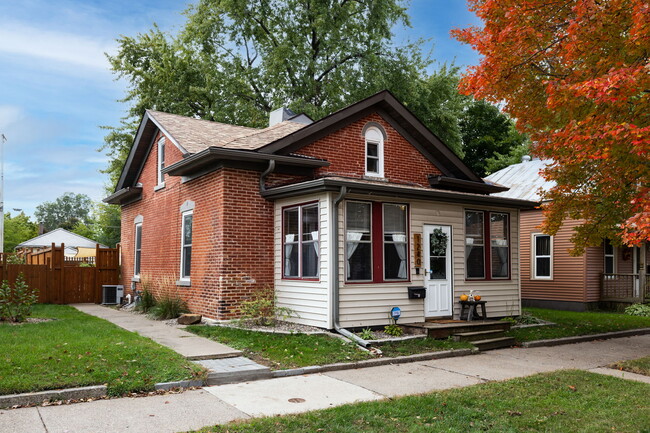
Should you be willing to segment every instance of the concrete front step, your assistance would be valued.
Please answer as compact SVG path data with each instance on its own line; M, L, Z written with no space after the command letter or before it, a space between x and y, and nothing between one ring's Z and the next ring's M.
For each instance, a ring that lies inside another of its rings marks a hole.
M504 331L499 329L491 330L477 331L456 333L452 335L453 340L457 342L473 342L479 340L493 339L495 338L504 337Z
M196 362L209 370L208 377L206 381L206 385L218 385L272 378L272 372L268 367L260 365L249 359L244 357L234 357L230 358L198 361Z
M517 343L515 339L511 337L500 337L496 338L474 341L471 343L474 345L481 351L491 350L495 349L511 347Z

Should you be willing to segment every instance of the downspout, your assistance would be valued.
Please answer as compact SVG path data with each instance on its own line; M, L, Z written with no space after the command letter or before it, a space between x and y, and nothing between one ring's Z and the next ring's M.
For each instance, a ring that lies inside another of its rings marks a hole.
M333 219L333 246L332 250L335 258L332 272L333 284L332 305L333 303L333 325L335 330L340 334L352 340L359 345L365 348L371 344L367 341L362 339L353 333L341 327L339 323L339 232L339 216L338 207L340 203L344 198L347 193L347 187L342 185L338 197L334 200Z
M259 185L259 189L260 193L262 193L266 191L265 181L267 176L271 174L275 169L275 160L271 159L270 158L268 168L260 175Z

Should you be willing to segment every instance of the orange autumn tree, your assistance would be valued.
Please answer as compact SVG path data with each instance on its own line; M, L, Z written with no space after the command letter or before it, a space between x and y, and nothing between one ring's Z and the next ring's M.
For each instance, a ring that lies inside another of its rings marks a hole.
M650 0L468 0L470 9L482 19L485 27L454 30L452 34L478 51L482 56L479 66L470 67L460 83L463 92L498 103L517 121L517 127L531 136L535 155L555 161L543 174L557 185L546 194L544 230L551 234L555 234L566 217L585 221L574 233L575 253L581 253L585 246L599 244L603 238L620 239L629 246L650 240Z

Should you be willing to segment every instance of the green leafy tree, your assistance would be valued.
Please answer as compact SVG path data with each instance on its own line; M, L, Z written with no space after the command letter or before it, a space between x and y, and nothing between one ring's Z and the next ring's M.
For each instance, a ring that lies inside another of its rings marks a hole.
M101 203L96 206L96 217L94 231L94 239L101 243L110 247L115 247L116 244L120 242L121 230L121 212L119 206Z
M15 247L19 244L25 241L37 236L38 232L37 224L31 221L29 217L22 212L12 218L11 213L7 212L4 216L4 252L13 252Z
M90 224L86 224L79 221L74 226L71 231L76 234L83 236L92 240L96 239L95 238L95 233L92 227L95 225L95 221Z
M92 200L86 194L78 194L67 192L52 202L45 202L37 206L34 215L36 220L44 225L45 230L50 231L60 227L69 230L73 230L78 223L87 225L91 223Z
M491 157L486 159L485 170L488 175L511 165L522 162L522 157L526 155L531 156L531 150L529 142L527 139L523 143L513 146L507 154L496 153ZM514 135L519 135L520 133L513 127L510 133Z
M200 0L186 12L187 20L179 35L167 35L156 26L147 33L119 38L117 54L108 57L115 75L129 83L124 101L130 104L128 113L119 126L108 129L103 149L111 159L107 170L113 183L117 181L126 156L133 141L134 131L146 108L228 123L259 127L265 126L271 110L284 106L318 119L384 88L389 89L419 115L423 114L428 126L439 129L439 115L421 100L423 90L433 104L439 96L434 92L438 77L428 80L423 79L428 60L421 52L422 41L399 46L393 43L392 29L398 25L410 25L403 0L346 1L276 0ZM459 140L448 142L460 152Z
M487 174L487 162L501 155L509 155L512 148L520 148L526 140L525 136L515 131L513 121L506 115L500 112L497 107L483 100L472 100L460 117L459 124L463 142L462 146L464 157L464 162L481 177Z
M458 89L459 79L459 68L453 65L449 66L443 65L440 69L422 80L417 82L412 87L414 94L407 94L402 100L420 120L424 123L447 145L459 156L463 155L461 130L459 120L471 99L459 93Z

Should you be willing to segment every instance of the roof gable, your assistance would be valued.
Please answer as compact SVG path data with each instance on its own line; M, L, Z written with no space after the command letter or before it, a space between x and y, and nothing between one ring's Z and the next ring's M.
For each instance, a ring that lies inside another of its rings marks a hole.
M151 110L147 110L144 115L140 124L131 149L116 188L116 192L128 186L134 186L146 160L158 131L162 132L181 152L184 157L199 153L210 148L218 148L253 151L278 139L305 127L305 124L292 121L284 121L270 127L261 129L228 124L183 116Z
M434 134L414 115L388 91L384 90L372 96L338 111L272 143L260 148L258 152L276 154L289 154L354 122L375 112L383 118L446 176L482 183L482 179L463 163L461 159Z
M98 242L72 232L62 228L58 228L21 243L16 247L44 247L51 246L51 244L60 245L63 243L67 247L95 248ZM109 248L106 246L100 244L100 247L105 248Z

